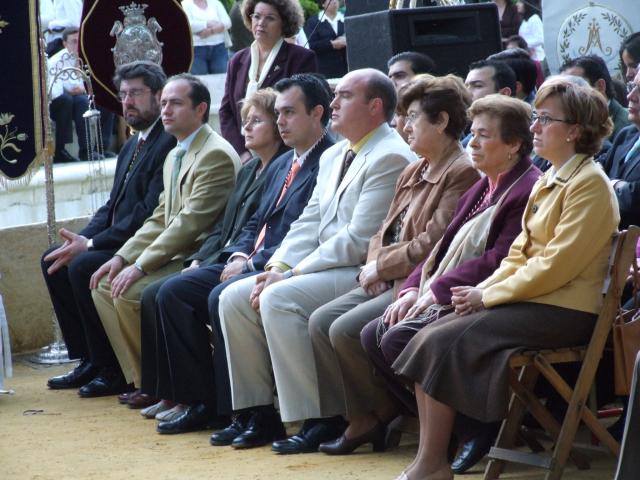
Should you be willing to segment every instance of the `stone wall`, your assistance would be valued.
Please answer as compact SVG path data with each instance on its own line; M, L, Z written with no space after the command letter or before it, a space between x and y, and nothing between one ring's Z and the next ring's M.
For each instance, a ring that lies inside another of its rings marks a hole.
M53 340L52 314L53 310L40 268L40 257L47 247L47 239L46 222L28 225L0 229L0 240L3 247L0 251L0 290L4 301L11 339L12 351L18 353L33 350L48 344ZM58 228L62 227L78 232L87 222L87 217L58 221Z

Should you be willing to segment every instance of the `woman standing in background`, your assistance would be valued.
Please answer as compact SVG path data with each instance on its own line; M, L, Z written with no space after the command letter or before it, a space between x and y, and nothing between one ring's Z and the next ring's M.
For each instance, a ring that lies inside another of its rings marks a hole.
M319 71L328 78L340 78L347 73L346 42L344 27L344 16L339 10L340 0L319 0L323 9L316 15L310 17L305 24L304 28L308 41L308 45L317 55Z
M193 35L192 39L194 50L194 56L191 73L197 75L225 73L227 69L228 58L227 45L231 46L228 30L231 26L231 20L224 7L219 0L182 0L182 6L187 16Z

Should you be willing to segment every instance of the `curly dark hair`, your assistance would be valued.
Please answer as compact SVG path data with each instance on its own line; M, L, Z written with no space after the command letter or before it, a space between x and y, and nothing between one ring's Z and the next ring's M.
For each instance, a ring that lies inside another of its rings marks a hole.
M447 112L449 120L444 133L453 138L459 138L467 125L467 110L471 103L471 96L465 87L463 80L455 75L450 74L445 76L416 80L412 81L407 89L403 91L400 97L400 110L406 112L412 102L418 100L422 110L426 115L430 122L436 122L441 112Z
M611 133L613 125L609 117L607 101L603 95L591 87L583 87L572 83L560 76L546 81L541 87L536 96L533 107L537 108L548 99L552 97L558 98L565 116L568 123L580 126L580 134L575 143L575 152L593 156L601 150L603 141Z
M251 17L258 3L264 3L270 5L276 9L282 20L282 33L285 38L296 36L304 22L304 16L302 8L300 4L297 0L244 0L241 6L243 22L248 29L252 31Z

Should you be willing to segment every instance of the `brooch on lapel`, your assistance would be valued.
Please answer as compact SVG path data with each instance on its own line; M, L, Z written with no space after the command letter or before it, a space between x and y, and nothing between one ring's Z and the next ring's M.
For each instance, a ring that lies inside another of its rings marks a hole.
M280 66L278 65L276 65L273 70L274 72L274 73L280 70Z

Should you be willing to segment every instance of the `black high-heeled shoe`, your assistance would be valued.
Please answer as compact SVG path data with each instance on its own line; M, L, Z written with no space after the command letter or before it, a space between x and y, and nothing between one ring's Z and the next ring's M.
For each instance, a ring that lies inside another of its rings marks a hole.
M385 442L386 426L379 422L371 430L351 439L346 438L344 434L332 441L320 444L318 451L332 455L343 455L351 453L356 449L361 446L368 443L372 443L374 452L381 452L385 450Z

